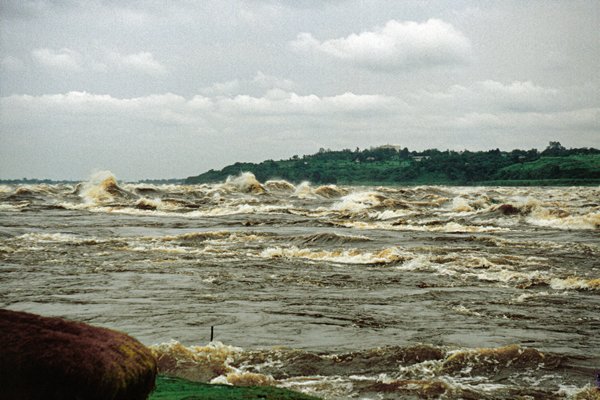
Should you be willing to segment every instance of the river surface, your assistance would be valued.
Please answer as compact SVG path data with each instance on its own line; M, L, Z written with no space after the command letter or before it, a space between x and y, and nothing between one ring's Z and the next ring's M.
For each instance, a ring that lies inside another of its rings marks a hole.
M243 174L220 184L180 186L120 183L105 171L78 185L0 185L0 307L71 319L121 330L152 346L164 373L205 381L238 384L266 384L295 389L327 399L416 399L420 398L471 399L545 399L594 398L595 374L600 365L600 188L410 187L365 187L292 185L284 181L257 182L251 174ZM210 343L210 326L214 326L214 341Z

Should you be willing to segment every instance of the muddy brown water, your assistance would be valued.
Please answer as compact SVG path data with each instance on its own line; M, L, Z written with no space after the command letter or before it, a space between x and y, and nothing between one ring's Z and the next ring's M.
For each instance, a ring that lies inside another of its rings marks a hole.
M218 185L158 186L120 183L106 172L80 185L0 186L0 307L69 318L124 331L153 347L167 373L199 380L239 384L256 383L292 388L329 399L464 398L593 398L594 372L600 368L600 191L599 187L555 188L361 187L294 185L284 182L258 182L248 173ZM212 325L216 342L208 344Z

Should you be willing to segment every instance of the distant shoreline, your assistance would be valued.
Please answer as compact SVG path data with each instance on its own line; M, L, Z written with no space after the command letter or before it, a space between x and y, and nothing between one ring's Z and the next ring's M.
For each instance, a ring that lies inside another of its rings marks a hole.
M541 152L536 149L503 151L497 149L485 151L441 151L434 149L418 152L390 145L361 150L357 148L353 151L349 149L337 151L321 149L318 153L279 160L266 160L259 163L239 162L229 165L220 170L210 170L195 176L167 179L143 179L136 181L122 181L126 183L147 184L197 184L220 183L246 172L252 173L259 182L271 180L283 180L295 184L309 182L316 185L331 184L359 186L466 186L470 187L483 186L600 186L600 150L593 148L565 149L559 142L550 142L549 146ZM0 184L18 185L29 184L77 184L84 181L23 178L19 179L0 179Z
M552 187L585 186L600 186L600 179L583 179L579 180L567 179L556 179L554 180L516 180L490 181L466 183L444 182L338 182L337 185L352 186L361 186L370 187L375 186L392 187L436 186L469 187L533 187L537 186ZM63 184L76 185L84 181L74 181L38 179L27 179L25 180L0 180L0 185L30 185L45 184L54 185ZM183 178L174 183L172 179L167 183L159 181L155 181L149 180L125 182L131 184L163 184L186 185L194 185L199 183L186 183Z

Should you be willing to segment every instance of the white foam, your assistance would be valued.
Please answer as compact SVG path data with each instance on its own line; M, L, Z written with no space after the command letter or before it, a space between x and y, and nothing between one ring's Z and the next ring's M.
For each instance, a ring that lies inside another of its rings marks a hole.
M256 178L255 175L250 172L243 172L236 176L229 176L225 183L226 186L233 187L242 192L249 193L262 193L266 190L264 188Z
M563 230L594 230L600 228L600 213L598 212L582 215L578 215L561 217L555 216L545 210L540 212L536 212L526 219L527 222L533 225L544 227L555 228Z
M30 203L28 202L22 202L18 204L11 204L1 203L0 206L0 212L4 211L5 212L18 212L22 210L27 207Z
M87 204L92 204L110 201L114 200L114 196L106 191L106 187L113 184L117 186L117 180L112 172L105 170L103 171L95 171L90 177L87 182L83 183L79 195Z
M465 213L469 213L475 210L474 209L471 205L470 205L468 200L462 197L456 197L455 199L454 197L451 207L451 209L456 212Z
M357 212L376 206L380 205L383 197L382 195L376 192L355 192L342 197L339 202L334 203L331 207L332 210L337 211Z
M297 186L293 196L304 199L313 199L317 196L315 196L311 187L310 182L304 181Z
M550 281L550 285L553 289L558 290L600 290L600 278L596 279L587 279L576 277L570 277L568 278L552 278Z
M291 247L271 247L264 250L260 253L260 257L269 258L296 258L327 261L345 264L383 264L400 261L410 256L396 247L384 249L378 252L364 252L357 249L337 250L332 251L320 250L314 250L293 246Z

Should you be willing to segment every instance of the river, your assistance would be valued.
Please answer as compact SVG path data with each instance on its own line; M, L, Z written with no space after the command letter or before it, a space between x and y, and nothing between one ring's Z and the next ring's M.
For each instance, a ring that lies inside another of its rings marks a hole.
M305 392L327 399L393 399L436 398L510 399L517 398L562 399L591 396L600 357L600 187L369 187L294 185L284 181L258 182L249 172L215 185L159 185L119 183L110 172L101 172L79 185L0 185L0 307L77 320L124 331L153 348L164 373L205 381L239 384L269 384ZM209 344L212 325L215 338Z

